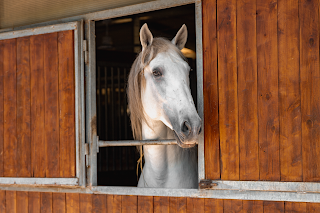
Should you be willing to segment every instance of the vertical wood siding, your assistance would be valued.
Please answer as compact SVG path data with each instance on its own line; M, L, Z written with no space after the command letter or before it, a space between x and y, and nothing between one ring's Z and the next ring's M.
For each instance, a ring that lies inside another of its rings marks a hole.
M75 105L74 72L74 55L73 30L55 33L0 41L0 176L7 177L75 177Z
M320 203L304 203L282 202L259 201L241 200L225 200L202 198L153 197L135 196L103 195L101 194L97 195L89 194L67 193L35 192L5 191L0 191L0 212L25 213L53 213L57 212L62 213L102 213L125 212L131 212L144 213L148 212L177 213L208 213L213 212L218 213L229 212L227 213L240 212L246 213L249 212L262 212L266 213L283 212L293 212L306 213L319 212L320 208ZM109 197L116 202L108 202Z
M203 0L203 52L204 84L205 162L206 178L211 179L234 180L302 181L320 181L320 86L319 47L319 0L226 0ZM283 204L276 204L280 212L283 208ZM229 209L227 202L224 207Z

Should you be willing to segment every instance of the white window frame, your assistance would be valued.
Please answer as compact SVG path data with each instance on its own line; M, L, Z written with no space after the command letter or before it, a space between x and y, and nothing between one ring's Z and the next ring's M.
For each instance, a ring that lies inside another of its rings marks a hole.
M53 186L51 185L72 186L85 186L85 175L84 166L80 166L82 164L84 165L84 154L81 154L84 147L80 147L84 142L84 132L84 90L82 86L84 81L83 71L84 69L82 61L82 55L83 27L82 21L76 21L72 22L47 26L39 27L0 33L0 40L4 40L16 38L50 33L70 30L74 30L74 43L75 87L75 130L76 158L76 178L50 178L20 177L0 177L0 185L10 185L14 184L21 185L46 185Z

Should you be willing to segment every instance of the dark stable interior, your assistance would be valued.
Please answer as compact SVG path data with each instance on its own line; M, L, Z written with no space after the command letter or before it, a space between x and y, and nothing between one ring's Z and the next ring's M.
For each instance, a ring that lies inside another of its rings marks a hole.
M117 18L99 21L96 22L96 48L97 104L97 127L98 135L100 140L133 140L127 103L126 90L127 80L130 68L141 48L139 36L139 31L143 24L147 23L150 30L154 37L164 37L171 40L176 34L182 25L186 24L188 31L188 40L185 46L185 54L192 69L190 73L190 83L193 99L197 104L196 65L196 60L195 56L196 48L195 17L195 4L182 6ZM98 185L103 186L137 186L138 181L137 170L137 162L139 155L136 146L131 147L116 147L100 148L98 155Z

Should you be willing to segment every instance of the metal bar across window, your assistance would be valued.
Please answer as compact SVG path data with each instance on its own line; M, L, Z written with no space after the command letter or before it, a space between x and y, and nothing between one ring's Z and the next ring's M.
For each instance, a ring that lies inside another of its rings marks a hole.
M174 139L167 139L165 140L135 140L117 141L105 141L99 140L98 142L98 146L100 147L104 147L121 146L129 146L148 145L177 145L177 141ZM197 142L196 144L198 144Z

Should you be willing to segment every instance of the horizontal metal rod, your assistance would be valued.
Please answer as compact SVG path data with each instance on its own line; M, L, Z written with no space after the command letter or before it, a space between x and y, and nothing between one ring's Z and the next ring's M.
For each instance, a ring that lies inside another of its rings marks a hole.
M99 140L98 143L99 147L103 147L118 146L130 146L147 145L176 145L177 143L178 142L174 139L170 139L168 140L133 140L115 141L103 141Z

